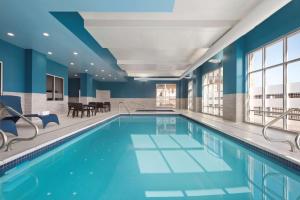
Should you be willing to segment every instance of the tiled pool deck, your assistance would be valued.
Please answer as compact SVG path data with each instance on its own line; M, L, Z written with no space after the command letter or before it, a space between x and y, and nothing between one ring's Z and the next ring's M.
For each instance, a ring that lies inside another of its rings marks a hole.
M289 152L290 146L284 143L270 143L263 138L262 133L262 127L244 123L236 123L224 120L220 118L200 113L197 113L185 110L178 110L175 112L165 112L161 113L149 112L145 113L141 112L133 113L136 114L180 114L218 130L230 136L273 154L300 166L300 152ZM20 142L12 145L12 149L6 153L4 150L0 150L0 166L10 162L27 154L77 133L81 130L112 118L118 115L118 111L114 111L107 113L97 114L97 116L80 118L75 118L64 116L59 116L61 125L49 124L49 126L45 129L40 128L40 134L33 140ZM269 129L268 133L271 137L282 138L293 138L296 136L293 134L271 129ZM18 130L21 136L27 136L32 134L32 129L27 125L20 123L18 126Z

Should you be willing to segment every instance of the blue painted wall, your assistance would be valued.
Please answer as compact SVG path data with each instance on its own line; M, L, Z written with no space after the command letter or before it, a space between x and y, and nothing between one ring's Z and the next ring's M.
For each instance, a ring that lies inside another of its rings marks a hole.
M69 85L68 86L68 93L69 97L79 97L80 83L80 78L69 78L68 81Z
M90 81L91 76L87 76L83 74L78 78L73 78L69 79L69 97L78 97L78 91L81 90L81 96L85 96L94 97L96 96L96 90L111 90L111 98L156 98L156 84L168 83L172 84L176 84L177 89L176 90L176 98L187 98L187 89L186 91L187 84L187 80L183 79L179 81L137 81L132 78L128 78L128 82L104 82L93 80L93 84L89 83L89 84L86 83L87 79ZM91 85L88 88L87 85ZM83 81L84 83L80 83ZM89 91L87 95L87 91Z
M48 59L47 61L47 65L46 72L48 74L54 75L60 77L62 77L64 80L64 95L68 95L68 69L67 67L56 62Z
M293 0L288 4L275 13L251 31L245 35L245 53L251 51L288 33L300 28L300 0Z
M226 94L244 93L245 91L245 75L244 54L244 42L243 38L242 38L227 47L223 50L223 93Z
M94 93L94 97L96 94L96 90L110 90L111 92L111 97L114 98L155 98L156 96L156 84L165 83L170 83L177 84L176 96L178 97L181 95L180 92L180 86L179 81L139 81L135 80L132 78L128 78L128 82L104 82L94 81L94 86L95 88Z
M15 92L24 92L25 90L25 58L25 53L24 49L20 48L2 40L0 40L0 59L3 63L4 68L3 71L3 89L4 91Z
M0 59L3 63L3 90L6 92L34 93L46 93L46 75L47 73L62 77L64 78L64 92L66 96L68 93L68 68L55 62L50 60L43 54L31 49L24 49L13 45L0 39Z
M46 76L47 60L46 56L38 52L31 49L26 49L25 52L25 61L26 65L25 76L25 92L28 93L45 93L46 89Z
M187 79L183 79L179 81L178 80L177 87L177 98L186 98L188 97L188 93L187 89L188 85L188 81Z
M85 73L81 73L80 76L80 95L86 97L95 97L95 93L94 84L93 76L89 74Z

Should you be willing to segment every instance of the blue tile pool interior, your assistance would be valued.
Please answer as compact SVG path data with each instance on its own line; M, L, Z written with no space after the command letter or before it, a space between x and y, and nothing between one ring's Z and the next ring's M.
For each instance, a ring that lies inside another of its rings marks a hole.
M132 200L155 199L271 199L300 199L300 175L294 170L283 166L262 154L250 149L207 127L178 115L151 115L149 116L121 116L87 131L79 136L31 160L26 161L7 171L0 179L1 188L0 199L10 200L21 199L90 199L113 200L128 199Z

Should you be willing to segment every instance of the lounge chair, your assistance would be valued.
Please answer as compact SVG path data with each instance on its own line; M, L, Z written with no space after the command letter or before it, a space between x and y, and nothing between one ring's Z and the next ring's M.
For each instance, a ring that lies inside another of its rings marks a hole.
M42 115L36 114L23 114L22 108L21 105L21 97L17 96L5 95L1 96L0 97L0 103L2 103L4 105L12 108L21 114L22 114L26 117L32 118L34 117L38 118L42 121L43 127L44 128L46 127L48 123L53 122L59 125L59 121L57 115L55 114ZM12 120L15 124L21 118L10 112L11 116L5 117L1 120Z
M18 136L18 134L15 122L11 120L5 120L1 119L0 122L0 128L2 131L11 133L17 136Z

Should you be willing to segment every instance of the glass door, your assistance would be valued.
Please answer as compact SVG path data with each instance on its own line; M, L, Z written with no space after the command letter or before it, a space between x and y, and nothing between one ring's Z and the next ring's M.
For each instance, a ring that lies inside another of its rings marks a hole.
M156 106L159 107L176 108L176 84L156 84Z

